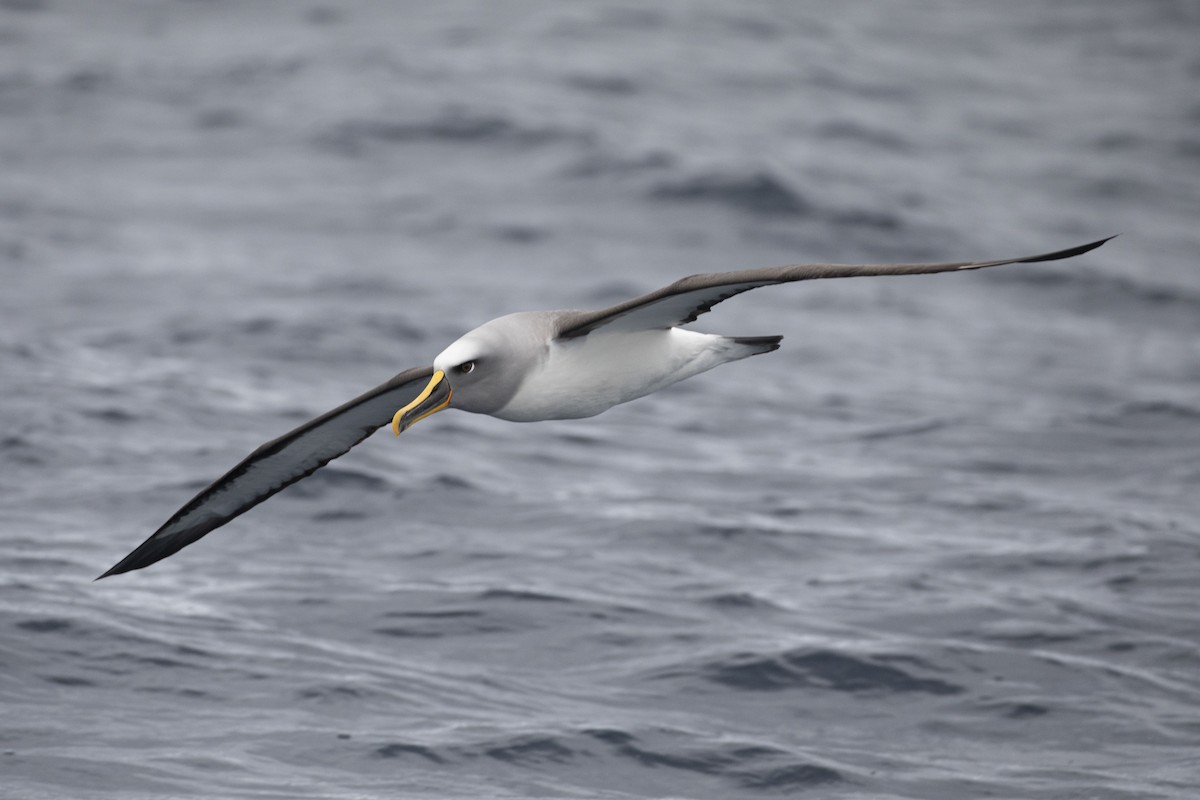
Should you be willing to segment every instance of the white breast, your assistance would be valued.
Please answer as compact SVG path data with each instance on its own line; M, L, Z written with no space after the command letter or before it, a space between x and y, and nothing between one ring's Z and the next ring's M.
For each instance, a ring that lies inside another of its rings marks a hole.
M582 338L552 342L546 357L529 374L511 400L492 415L509 421L530 421L587 417L596 415L615 405L635 399L741 356L731 351L730 339L671 327L665 330L647 330L628 332L596 331Z

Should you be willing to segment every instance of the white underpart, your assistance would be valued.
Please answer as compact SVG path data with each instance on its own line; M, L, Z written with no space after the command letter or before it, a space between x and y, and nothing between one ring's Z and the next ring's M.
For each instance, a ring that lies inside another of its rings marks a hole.
M530 421L589 417L730 361L752 355L754 351L736 344L727 337L672 328L629 332L597 332L585 337L551 343L547 355L527 377L513 398L492 416L511 421Z

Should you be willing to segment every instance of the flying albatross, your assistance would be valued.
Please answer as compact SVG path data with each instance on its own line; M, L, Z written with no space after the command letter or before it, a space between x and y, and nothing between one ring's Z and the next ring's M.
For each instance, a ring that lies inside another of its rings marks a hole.
M185 504L165 524L100 578L142 568L171 555L345 453L389 421L396 436L419 420L449 407L520 422L589 417L725 363L778 349L782 336L731 337L701 333L681 328L724 300L751 289L809 279L937 273L1071 258L1099 247L1110 238L1041 255L990 261L869 265L805 264L689 276L648 294L599 311L520 312L494 319L460 337L435 358L432 366L404 370L385 383L263 445Z

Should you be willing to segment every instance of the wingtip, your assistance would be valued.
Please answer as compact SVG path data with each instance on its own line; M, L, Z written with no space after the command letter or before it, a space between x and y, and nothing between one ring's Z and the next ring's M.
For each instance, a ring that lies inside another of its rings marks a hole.
M1062 250L1022 259L1021 263L1041 262L1066 259L1081 255L1096 249L1120 235L1119 233L1095 241Z
M147 567L173 554L194 539L185 541L184 544L178 544L178 540L174 540L165 544L162 539L152 536L145 541L104 573L94 580L97 580Z
M95 582L114 575L121 574L135 568L131 566L126 566L131 557L127 556L105 572L94 579L93 582Z
M1095 249L1116 238L1122 234L1118 232L1103 238L1082 246L1082 252L1086 252Z

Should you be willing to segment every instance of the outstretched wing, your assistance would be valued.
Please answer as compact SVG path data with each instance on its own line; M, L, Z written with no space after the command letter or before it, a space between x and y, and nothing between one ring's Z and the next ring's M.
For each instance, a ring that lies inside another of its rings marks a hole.
M207 487L178 511L158 530L132 552L100 577L106 577L145 567L173 554L348 451L377 429L389 423L397 410L410 402L426 384L433 372L432 366L404 371L383 384L278 438L262 445L231 470Z
M918 274L977 269L1008 264L1050 261L1073 257L1097 248L1113 237L1063 250L1039 255L990 261L871 265L814 264L795 265L689 276L656 291L603 310L591 312L575 312L561 318L558 338L568 339L583 336L600 327L628 331L663 329L690 323L722 301L746 291L764 286L813 279L864 276Z

